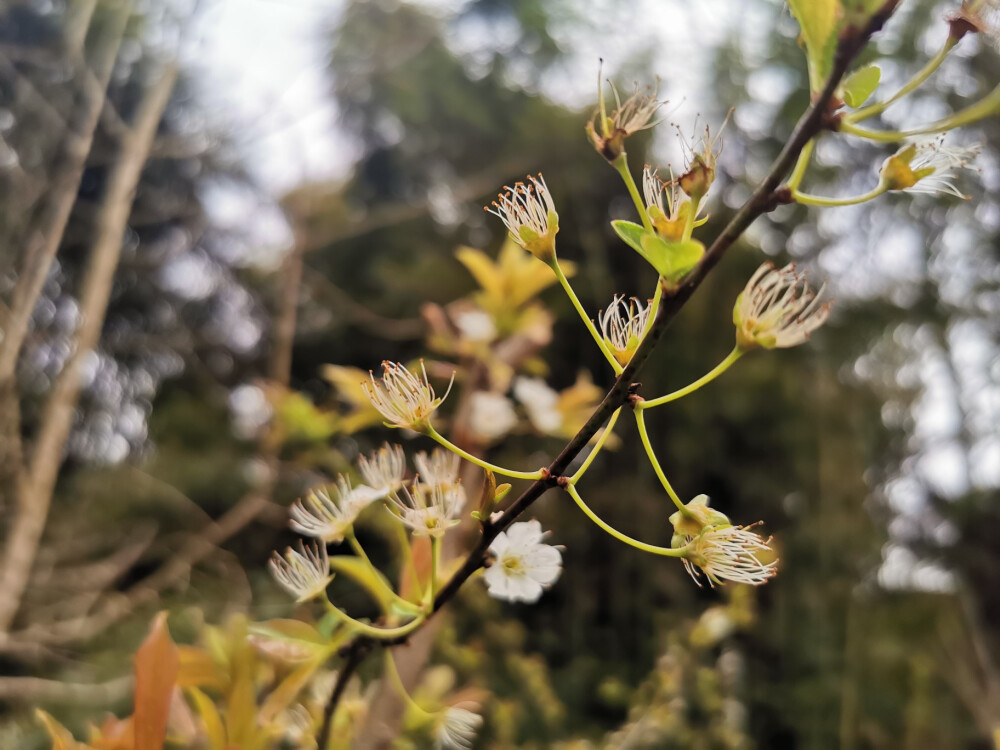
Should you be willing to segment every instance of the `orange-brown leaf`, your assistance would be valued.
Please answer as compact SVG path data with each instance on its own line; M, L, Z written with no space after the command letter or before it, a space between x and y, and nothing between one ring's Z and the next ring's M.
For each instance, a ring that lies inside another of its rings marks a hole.
M135 703L134 708L135 750L162 750L166 732L172 692L176 683L179 669L179 658L177 646L171 639L167 625L167 612L161 612L156 617L146 638L135 654Z
M417 596L417 592L425 588L430 577L431 565L431 545L428 537L412 537L411 542L412 556L417 575L418 581L414 581L410 566L405 564L402 572L400 589L402 598L413 602Z

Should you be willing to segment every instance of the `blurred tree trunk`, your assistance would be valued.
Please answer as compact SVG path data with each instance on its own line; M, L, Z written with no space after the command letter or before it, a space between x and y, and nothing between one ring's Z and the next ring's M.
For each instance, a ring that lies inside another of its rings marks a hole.
M48 397L27 469L18 483L18 504L15 518L6 543L0 575L0 631L8 631L16 614L35 559L82 386L81 377L82 365L98 344L122 247L122 242L139 179L147 159L163 113L174 87L178 72L176 60L166 66L159 80L146 91L138 108L134 126L122 135L120 157L109 175L106 194L97 218L95 238L80 297L80 319L71 354L59 375ZM37 296L59 241L51 235L46 237L41 255L44 268L35 264L32 292ZM59 199L59 237L72 206L79 174L75 169L72 195ZM56 188L61 193L67 188L61 185Z
M106 92L131 9L131 3L123 3L88 62L83 55L83 46L97 0L83 0L70 4L65 39L65 45L70 64L74 66L82 83L79 105L67 116L63 148L48 179L47 198L25 236L25 247L11 301L2 320L3 335L0 339L0 500L16 497L18 484L22 481L23 464L21 455L20 414L15 376L17 362L30 322L32 314L63 238L102 111L106 103ZM0 604L0 631L9 624Z

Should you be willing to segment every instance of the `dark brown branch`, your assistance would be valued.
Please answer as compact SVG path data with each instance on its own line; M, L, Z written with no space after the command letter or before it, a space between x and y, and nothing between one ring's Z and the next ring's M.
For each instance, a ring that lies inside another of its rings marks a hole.
M590 418L548 467L545 478L534 481L494 522L484 526L482 535L459 569L438 593L434 602L433 612L437 612L454 597L465 582L484 565L489 548L494 539L551 487L557 486L563 473L617 409L628 402L634 380L658 344L668 326L701 283L753 221L782 203L780 191L782 181L792 168L806 144L824 128L835 93L850 64L872 35L879 30L895 10L898 0L888 0L863 29L849 27L842 32L832 70L824 87L798 122L789 139L762 182L708 248L701 261L675 290L665 290L655 319L631 360ZM360 636L347 647L347 657L338 676L338 686L347 681L369 650L379 645L390 647L407 639L382 641ZM319 746L321 750L340 695L335 690L327 706Z
M321 728L317 740L317 749L322 750L328 748L335 710L342 696L351 677L372 648L372 644L366 639L358 638L348 646L344 662L338 673L336 682L325 707Z

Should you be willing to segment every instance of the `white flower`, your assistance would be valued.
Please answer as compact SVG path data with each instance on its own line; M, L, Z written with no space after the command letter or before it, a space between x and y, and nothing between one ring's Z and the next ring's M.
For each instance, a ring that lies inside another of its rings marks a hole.
M654 127L657 123L652 120L653 116L665 102L657 99L658 91L658 85L649 93L640 92L637 82L632 94L622 104L618 91L612 83L611 88L616 104L616 108L611 115L611 133L620 133L626 137L642 130Z
M419 452L414 459L418 474L421 480L428 485L437 485L446 486L454 484L458 481L460 466L460 459L458 455L436 447L429 456L426 452Z
M484 721L478 713L456 706L447 709L440 716L440 722L437 729L435 738L437 750L469 750L472 746L478 730Z
M767 349L792 347L805 342L813 331L824 323L829 315L830 303L819 304L825 285L815 294L805 281L805 276L796 272L794 265L790 264L777 271L768 261L758 268L738 298L734 307L733 319L737 329L737 343L744 351L759 346Z
M444 396L437 398L434 389L429 383L422 360L420 378L401 364L385 361L383 365L383 374L380 384L370 372L370 382L362 382L362 387L371 403L385 418L389 424L419 431L428 421L430 416L446 398L451 387L451 382Z
M410 488L401 488L399 492L390 495L391 502L389 508L416 536L428 536L441 537L452 527L459 523L458 517L465 503L465 489L459 484L428 484L417 478Z
M561 426L563 418L557 407L558 401L558 393L552 389L540 378L529 378L521 376L515 379L513 389L515 396L528 412L528 416L533 426L542 433L553 433Z
M558 231L558 215L555 210L554 203L541 174L537 178L529 175L527 183L517 182L513 187L505 186L504 190L492 204L492 208L484 207L486 211L500 217L515 242L542 260L548 262L555 257L555 236Z
M624 142L627 137L642 130L654 127L658 121L653 121L653 116L665 102L657 100L658 86L649 93L640 92L637 83L631 96L622 104L616 87L611 83L611 87L615 100L616 108L609 117L606 112L599 74L599 91L600 105L593 118L586 124L586 130L596 150L607 159L612 162L624 152Z
M503 437L517 425L518 419L511 401L502 395L485 391L477 391L470 397L468 428L471 434L480 442L487 444L493 443Z
M528 521L512 524L505 532L500 532L489 548L496 560L483 572L489 594L495 598L511 601L536 602L540 597L545 587L555 582L561 572L561 552L555 547L542 543L544 535L539 521Z
M725 580L754 585L764 584L777 573L777 559L765 563L760 560L760 553L771 553L770 539L765 540L749 527L733 526L718 526L707 528L698 534L689 545L687 556L682 560L689 574L700 586L699 567L712 586Z
M904 190L908 193L945 193L960 198L969 198L954 185L955 171L962 168L968 168L970 164L980 152L980 146L962 147L945 146L941 137L916 143L916 153L909 165L917 182Z
M657 174L658 170L646 165L643 172L643 188L646 206L646 213L659 236L670 241L679 241L683 240L692 207L691 201L680 190L679 181L674 179L672 172L670 181L663 181ZM693 224L696 228L705 221L695 216ZM699 203L699 210L703 204Z
M605 343L620 364L624 366L628 363L640 343L648 321L651 309L634 298L627 299L621 295L616 295L607 311L603 311L599 314L598 319Z
M297 500L290 508L290 525L292 529L304 535L318 538L326 542L341 542L361 511L374 501L387 493L363 484L352 488L349 480L343 476L338 476L335 487L313 490L303 499Z
M497 336L497 331L492 318L486 311L475 309L473 310L465 310L454 314L452 318L462 337L470 341L481 342L490 342Z
M380 498L402 487L406 471L406 461L402 446L386 444L368 456L361 456L358 460L358 467L366 483L380 492Z
M296 598L297 602L303 602L322 594L333 577L330 573L328 556L325 545L312 544L305 546L300 542L298 551L288 547L283 557L275 551L269 563L272 574L278 583Z

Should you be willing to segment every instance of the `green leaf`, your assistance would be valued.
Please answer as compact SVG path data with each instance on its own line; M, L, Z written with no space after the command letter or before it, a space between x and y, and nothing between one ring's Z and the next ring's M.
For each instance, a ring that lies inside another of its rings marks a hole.
M672 284L681 280L701 259L706 251L703 244L697 240L677 241L669 241L652 234L647 234L642 239L643 253L650 261L662 277Z
M643 255L643 250L641 242L642 236L647 233L643 227L634 223L622 220L617 220L611 222L613 228L620 238L636 251Z
M674 283L680 280L699 262L705 251L704 245L696 240L681 241L677 242L665 240L658 235L647 231L641 226L627 221L617 220L612 222L612 226L621 239L638 252L669 282Z
M855 71L843 82L843 99L848 106L854 108L860 107L874 92L880 82L881 72L876 65L868 65Z
M832 59L837 27L843 10L839 0L789 0L789 6L792 14L799 23L810 66L811 87L815 90L820 87L827 74Z

